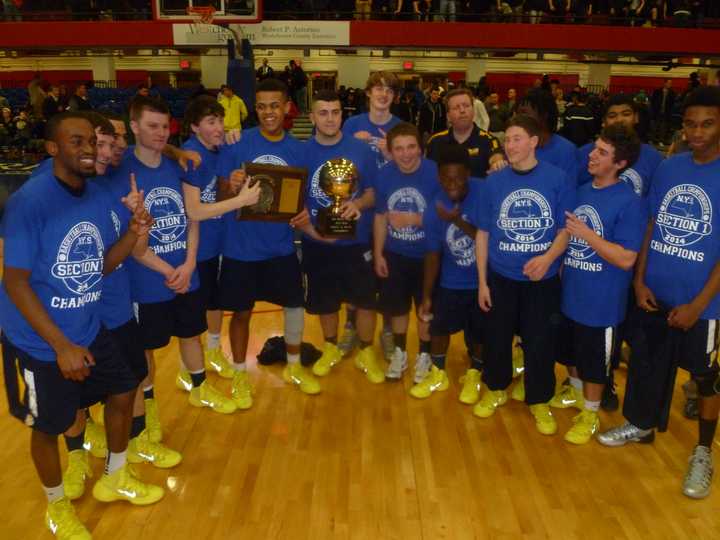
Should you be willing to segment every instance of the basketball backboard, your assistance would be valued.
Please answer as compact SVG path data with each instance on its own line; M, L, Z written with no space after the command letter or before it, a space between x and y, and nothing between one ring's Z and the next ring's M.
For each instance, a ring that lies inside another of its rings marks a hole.
M262 0L153 0L153 15L155 20L169 22L191 22L198 19L195 8L213 7L214 11L212 17L214 24L231 23L243 23L260 22L262 18Z

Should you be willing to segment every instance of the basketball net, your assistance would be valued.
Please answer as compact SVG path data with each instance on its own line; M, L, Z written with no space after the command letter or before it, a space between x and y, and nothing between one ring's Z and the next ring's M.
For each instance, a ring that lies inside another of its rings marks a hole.
M213 6L192 6L187 8L187 14L191 16L195 24L211 25L213 22L215 10Z

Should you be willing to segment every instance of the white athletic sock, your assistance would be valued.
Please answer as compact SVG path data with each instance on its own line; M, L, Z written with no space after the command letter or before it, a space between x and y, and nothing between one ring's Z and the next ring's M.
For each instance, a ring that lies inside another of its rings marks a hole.
M126 463L126 457L127 451L117 453L109 452L106 462L105 471L105 475L110 475L124 467Z
M298 353L295 354L287 353L287 360L288 364L298 364L300 361L300 354Z
M582 379L574 377L570 376L569 379L570 385L576 389L582 391L583 387Z
M240 363L233 363L232 365L233 369L237 371L242 372L246 371L246 363L244 362Z
M600 407L600 401L593 401L585 400L584 402L584 406L585 410L591 411L594 412L598 412L598 411Z
M49 503L55 502L63 497L64 497L64 487L62 483L60 485L55 487L51 487L43 486L43 490L44 490Z
M206 348L209 350L214 350L220 347L221 334L214 334L209 332L207 333Z

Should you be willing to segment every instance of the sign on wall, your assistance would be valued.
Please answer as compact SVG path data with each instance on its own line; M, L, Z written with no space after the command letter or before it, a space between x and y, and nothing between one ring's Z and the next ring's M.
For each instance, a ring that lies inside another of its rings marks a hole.
M323 46L327 45L336 46L346 46L350 44L350 21L268 21L263 23L253 24L231 24L230 28L235 30L241 38L249 39L253 45L290 45L301 47Z
M177 46L225 46L228 39L235 39L234 35L228 29L218 25L189 23L185 24L173 24L173 43Z

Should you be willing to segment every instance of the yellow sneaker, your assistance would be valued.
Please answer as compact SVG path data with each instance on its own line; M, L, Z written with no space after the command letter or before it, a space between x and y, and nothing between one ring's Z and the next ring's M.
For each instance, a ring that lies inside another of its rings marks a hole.
M481 373L476 369L470 368L461 379L461 383L463 384L461 392L459 396L459 401L465 404L472 405L476 403L480 397L481 383Z
M204 363L206 371L215 371L221 378L232 379L235 371L226 357L221 347L213 349L205 350L204 355Z
M364 372L367 378L371 383L378 384L385 381L385 375L378 365L373 347L369 346L360 351L355 358L355 366Z
M158 408L156 400L154 399L144 399L146 422L146 430L150 441L158 443L161 442L163 437Z
M136 472L132 472L128 465L109 475L105 475L93 486L93 495L98 501L105 502L111 502L121 500L127 501L134 505L147 505L152 504L162 499L164 495L164 491L162 487L142 482L138 477Z
M411 396L420 399L428 398L434 391L446 391L449 387L449 381L445 370L440 370L434 364L430 371L420 383L414 385L410 390Z
M245 410L251 408L253 403L252 396L252 388L247 371L235 371L232 383L231 390L231 396L238 409Z
M567 431L564 437L565 441L579 445L588 443L596 432L600 429L600 424L598 414L594 411L584 410L577 415L573 419L574 424L571 429Z
M554 435L557 431L557 423L553 416L548 404L542 403L540 404L530 405L530 411L535 419L537 431L545 435Z
M314 376L299 363L290 363L283 369L283 378L285 382L298 385L302 392L312 395L320 393L321 389L319 382Z
M330 371L333 366L341 361L343 355L338 346L332 343L326 342L323 347L323 351L322 355L315 363L312 368L313 373L318 376L326 376Z
M59 540L91 540L92 536L79 519L76 514L73 505L67 497L63 497L58 500L48 504L45 519L46 526L55 536Z
M511 394L511 398L516 401L525 402L525 393L524 374L521 374L519 378L513 387Z
M549 405L554 408L559 408L563 409L567 408L574 407L581 411L584 410L584 399L581 391L577 390L574 386L568 384L562 387L549 402Z
M190 393L189 400L190 404L196 407L208 407L216 412L224 414L230 414L236 411L237 407L232 399L225 396L219 391L206 379L201 385L192 389Z
M86 479L92 477L92 471L89 465L88 454L86 450L75 450L68 453L68 464L65 472L63 475L63 483L66 499L73 500L80 498L84 493Z
M183 368L178 371L176 378L176 387L181 390L188 392L192 391L192 380L190 374L186 369Z
M150 441L146 429L137 436L128 442L127 461L134 464L144 462L148 462L158 468L171 468L177 466L182 460L182 455L178 452L167 447L161 444Z
M507 394L506 390L488 390L482 395L479 402L476 403L473 409L473 414L478 417L483 418L488 418L492 416L497 408L507 402Z
M93 455L93 457L104 459L107 455L107 442L105 430L103 425L99 424L92 420L88 420L86 426L83 447Z
M513 343L512 356L513 378L518 378L524 371L524 352L522 348L518 343Z

